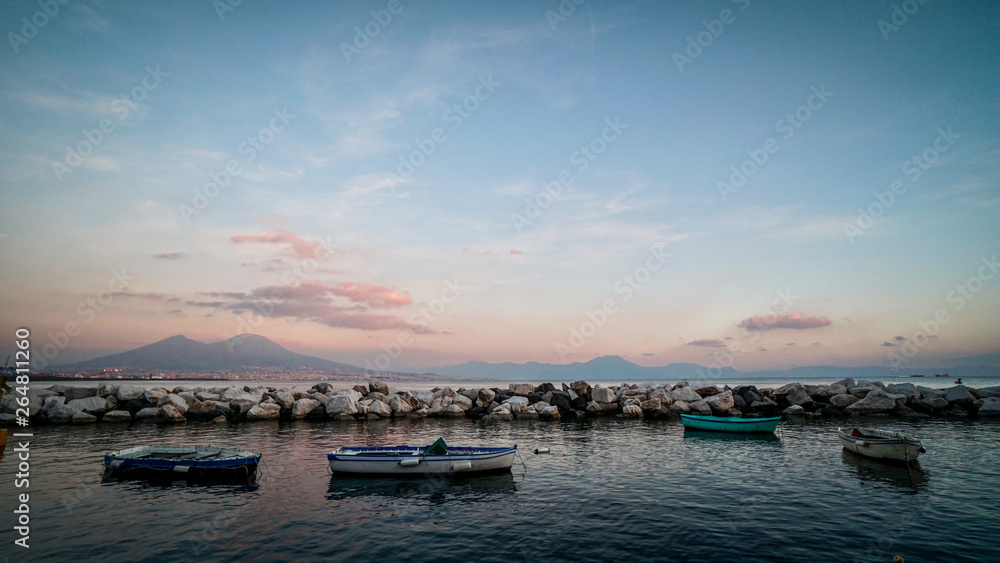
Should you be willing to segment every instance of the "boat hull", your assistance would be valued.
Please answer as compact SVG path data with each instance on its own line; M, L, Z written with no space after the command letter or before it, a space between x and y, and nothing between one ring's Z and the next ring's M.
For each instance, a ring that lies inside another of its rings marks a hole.
M682 414L681 419L685 429L707 431L747 434L758 433L773 433L781 419L780 417L758 418L744 418L691 415Z
M510 472L516 452L516 445L512 447L493 448L467 447L449 447L447 454L424 454L424 448L407 446L385 447L339 448L327 454L331 470L334 474L404 477L431 476L461 476L506 473Z
M174 478L198 479L203 478L246 478L255 474L262 455L244 451L207 446L140 446L106 454L104 460L105 474L109 476L135 478L170 476Z
M838 429L838 435L844 449L858 455L893 463L908 464L915 463L920 453L924 451L921 441L895 433L866 429L857 429L864 435L859 437L854 435L849 431Z

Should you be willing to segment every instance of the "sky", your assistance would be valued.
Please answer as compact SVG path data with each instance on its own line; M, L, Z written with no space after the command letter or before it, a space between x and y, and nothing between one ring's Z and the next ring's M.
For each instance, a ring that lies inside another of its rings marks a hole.
M29 328L39 368L123 351L178 334L210 343L248 332L265 336L295 351L366 367L403 371L470 361L571 363L612 354L649 367L682 361L747 370L813 365L890 365L904 369L999 351L1000 221L999 5L991 2L908 2L818 3L717 0L709 2L384 2L203 2L74 1L66 5L6 1L0 9L0 189L1 331L12 344L17 328Z

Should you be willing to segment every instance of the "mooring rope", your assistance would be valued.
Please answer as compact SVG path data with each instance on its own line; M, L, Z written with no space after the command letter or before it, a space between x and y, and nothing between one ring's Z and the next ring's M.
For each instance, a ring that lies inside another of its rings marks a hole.
M523 470L522 477L523 479L525 477L527 472L527 468L522 456L521 457L520 451L515 449L515 453L520 461L522 465Z

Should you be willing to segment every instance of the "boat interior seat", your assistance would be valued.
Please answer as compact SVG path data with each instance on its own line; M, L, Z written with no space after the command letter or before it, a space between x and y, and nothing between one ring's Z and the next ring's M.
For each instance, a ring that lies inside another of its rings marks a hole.
M860 438L865 438L865 435L862 433L856 428L854 429L853 429L851 434L853 437Z

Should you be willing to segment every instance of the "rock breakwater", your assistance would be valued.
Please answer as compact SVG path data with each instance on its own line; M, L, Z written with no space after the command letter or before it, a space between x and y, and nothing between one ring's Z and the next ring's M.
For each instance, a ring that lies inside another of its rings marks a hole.
M92 387L56 385L30 390L27 405L18 404L19 396L8 392L0 406L0 425L15 425L17 408L28 408L32 424L153 423L172 424L193 421L232 423L277 420L356 420L435 417L480 419L503 422L524 419L556 420L589 417L618 416L631 419L667 419L684 413L739 417L786 415L836 418L865 415L883 415L901 418L1000 418L1000 386L975 389L960 384L943 390L906 383L892 384L848 378L831 384L819 385L792 383L776 388L759 388L752 385L728 386L692 384L624 384L608 387L592 386L586 382L529 384L513 383L506 388L437 388L430 391L397 391L391 394L388 385L377 380L347 388L319 382L306 392L284 388L237 386L205 388L161 387L146 390L132 385L107 383Z

